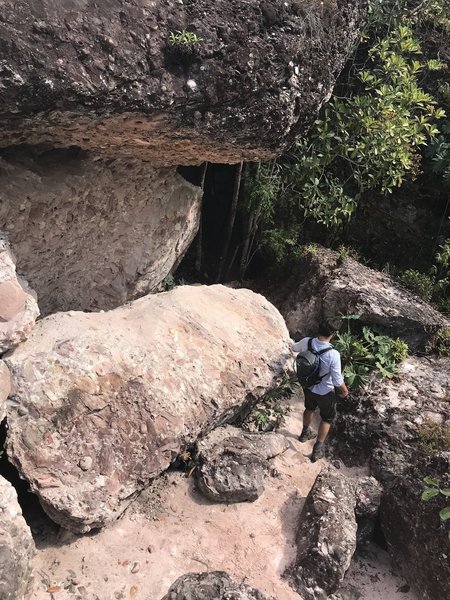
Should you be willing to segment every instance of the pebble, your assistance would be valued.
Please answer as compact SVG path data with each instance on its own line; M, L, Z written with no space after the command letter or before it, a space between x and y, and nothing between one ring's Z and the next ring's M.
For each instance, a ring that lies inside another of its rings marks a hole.
M92 458L90 456L86 456L82 458L81 458L79 462L79 466L83 471L87 471L91 469L93 462Z

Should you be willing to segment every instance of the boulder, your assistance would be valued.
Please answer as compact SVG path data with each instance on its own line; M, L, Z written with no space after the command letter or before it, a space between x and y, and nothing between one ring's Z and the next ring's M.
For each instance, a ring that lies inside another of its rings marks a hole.
M431 306L404 288L387 275L369 268L349 257L343 257L337 252L318 246L312 246L305 249L294 269L293 275L283 288L283 292L276 291L271 298L285 318L289 331L296 340L304 336L316 334L319 321L324 318L335 317L340 314L356 314L360 316L359 323L371 326L380 326L388 331L392 337L399 337L407 342L412 352L424 350L426 343L437 329L450 326L450 322Z
M176 580L162 600L261 600L276 600L271 596L269 596L243 583L240 583L231 578L227 573L220 571L214 571L205 573L190 573L182 576Z
M0 235L0 354L14 347L27 338L34 326L36 319L39 315L39 310L34 292L28 288L27 283L19 278L16 273L15 262L8 241Z
M9 370L5 363L0 359L0 422L5 418L6 414L6 408L5 404L8 397L11 391L11 380Z
M106 313L57 313L41 320L29 340L18 347L6 360L13 377L15 392L8 401L8 456L39 498L48 515L64 527L79 533L100 527L123 511L139 490L170 465L182 449L191 446L199 436L232 418L278 382L289 354L287 329L281 315L266 299L248 290L237 290L216 286L181 286L169 292L144 297L125 306Z
M0 600L23 600L29 597L29 585L32 572L32 560L35 554L35 547L31 533L23 517L17 498L16 492L9 482L0 476Z
M21 150L0 161L0 228L7 231L17 259L18 268L38 293L41 311L45 314L58 311L110 309L155 290L160 283L180 261L197 232L201 206L201 190L186 181L172 169L156 169L140 159L93 160L78 151L27 152Z
M108 156L140 156L151 160L154 165L199 164L204 161L230 163L246 160L268 159L277 155L313 122L322 103L329 98L335 80L357 38L359 24L365 12L364 0L334 0L325 3L234 0L232 11L228 0L198 0L194 2L111 0L105 3L92 0L73 0L63 3L52 0L3 0L0 6L0 45L2 49L0 80L0 146L43 143L52 147L78 147Z
M425 357L411 357L400 363L397 377L391 380L383 379L377 375L372 375L366 389L344 400L340 400L338 406L338 415L333 434L333 443L338 454L349 464L362 465L369 461L372 473L381 483L388 485L408 467L416 458L421 436L421 427L428 422L442 424L449 423L450 411L448 396L450 385L450 357L433 358Z
M337 591L348 569L356 547L357 524L355 517L355 491L354 482L349 479L340 471L330 466L321 471L307 497L300 516L299 525L296 536L297 556L293 566L290 570L293 585L304 600L324 600Z
M427 476L435 478L439 481L442 488L450 489L450 452L444 452L425 459L420 463L404 472L384 493L382 497L380 511L382 527L392 559L400 568L408 582L414 587L420 600L433 600L450 597L449 522L442 522L438 514L443 508L450 505L449 498L442 495L437 496L428 501L421 501L421 495L425 487L422 479Z
M274 433L247 433L237 428L229 426L222 428L218 428L198 443L198 453L199 467L195 470L198 488L206 498L213 501L230 503L256 500L264 492L265 481L269 468L268 460L283 452L289 447L289 443L285 436Z
M373 541L379 510L380 502L382 491L382 487L374 477L366 476L368 477L360 477L355 484L355 491L356 499L355 514L358 528L357 533L357 542L358 546L363 546Z

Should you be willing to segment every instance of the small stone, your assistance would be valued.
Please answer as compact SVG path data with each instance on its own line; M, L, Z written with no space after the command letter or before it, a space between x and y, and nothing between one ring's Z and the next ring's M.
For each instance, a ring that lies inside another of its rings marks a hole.
M186 82L186 85L191 91L195 91L197 89L197 85L195 81L191 79Z
M91 469L92 467L93 461L91 457L89 456L84 456L86 457L81 458L79 462L79 466L83 471L87 471Z

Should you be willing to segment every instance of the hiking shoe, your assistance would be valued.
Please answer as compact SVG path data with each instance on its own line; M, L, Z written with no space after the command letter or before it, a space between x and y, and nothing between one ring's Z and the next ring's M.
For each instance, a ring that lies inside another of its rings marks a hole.
M309 428L305 429L307 430L302 431L302 432L298 439L302 443L315 438L316 437L316 433Z
M313 452L310 460L314 463L315 462L324 457L325 453L325 449L323 445L322 446L313 448Z

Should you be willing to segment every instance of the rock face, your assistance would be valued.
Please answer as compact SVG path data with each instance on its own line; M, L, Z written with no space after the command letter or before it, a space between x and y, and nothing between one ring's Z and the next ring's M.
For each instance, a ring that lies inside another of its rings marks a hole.
M41 154L20 153L20 163L17 154L8 160L0 160L0 228L7 231L17 259L18 269L38 292L40 307L44 314L73 309L94 310L115 308L131 298L151 292L180 261L197 231L201 204L201 190L186 181L172 169L159 170L140 160L92 160L76 152L53 151ZM17 294L16 303L23 302L22 297ZM0 301L0 317L4 306ZM9 311L18 311L15 304Z
M339 253L317 246L304 252L290 281L284 287L283 297L272 298L285 318L289 330L296 339L303 336L316 334L318 322L323 318L334 317L340 314L360 314L360 322L364 324L380 326L389 330L391 336L399 337L408 343L411 351L422 350L433 332L440 327L449 326L448 320L430 306L392 280L389 276L371 269L350 258L341 259Z
M9 371L5 363L0 359L0 423L6 415L5 402L11 391L11 380Z
M429 458L406 472L396 480L383 496L380 511L382 524L389 550L394 560L400 567L407 580L419 593L419 597L424 600L434 600L438 598L448 598L450 594L449 526L440 520L439 513L444 507L449 505L449 499L441 495L426 502L419 499L424 488L423 480L425 476L435 477L440 483L442 488L450 489L450 453L446 452Z
M293 576L293 585L304 600L325 600L330 595L337 591L350 565L351 559L356 548L356 540L357 526L355 516L355 490L353 482L349 481L341 472L331 467L327 467L319 475L305 502L300 518L300 525L297 532L297 557L291 572Z
M12 348L25 339L31 331L39 314L39 310L35 295L28 287L24 281L17 277L14 260L8 242L0 236L0 354Z
M439 431L447 432L447 448L450 428L450 358L442 358L409 358L400 365L398 377L390 381L373 378L369 383L367 390L347 401L341 400L334 435L335 448L348 464L361 464L368 461L372 473L383 485L380 509L382 530L386 538L391 556L398 563L407 579L419 591L419 597L428 600L449 596L448 532L439 520L439 511L448 499L441 497L424 502L419 499L424 488L423 477L430 476L440 480L442 487L450 487L449 452L424 460L421 455L438 451Z
M376 376L372 377L366 391L339 402L339 410L334 432L334 443L339 454L350 464L363 464L368 460L373 474L383 484L389 484L415 460L420 440L420 428L428 421L439 425L448 422L450 418L448 395L450 388L450 358L420 358L410 357L400 364L398 374L395 380L382 379Z
M289 443L284 436L274 433L259 434L255 433L246 433L237 428L228 426L214 431L198 443L200 467L195 471L197 478L197 485L204 496L213 501L230 503L256 500L263 492L269 465L268 460L288 449Z
M11 484L0 476L0 599L5 600L23 600L28 596L27 592L32 569L31 562L35 552L35 547L30 530L23 519L16 492Z
M229 0L176 2L165 0L144 3L138 0L112 0L100 3L93 0L72 0L63 4L52 0L4 0L0 7L0 42L2 50L0 80L0 146L47 143L54 147L75 146L113 156L145 156L155 165L199 164L204 161L223 162L266 159L279 154L289 141L312 123L322 102L329 97L336 77L355 39L365 6L364 0L334 0L320 5L316 2L235 0L231 11ZM185 31L193 42L185 44L176 41L176 31Z
M243 583L239 583L232 579L227 573L219 571L214 571L205 573L191 573L180 577L171 587L162 600L255 600L276 600L271 596L269 596Z
M8 456L38 495L49 516L66 528L83 532L103 525L125 509L134 494L170 465L182 448L193 444L198 437L230 418L276 383L288 356L288 334L282 317L268 301L248 290L235 290L220 286L183 286L166 293L146 297L108 313L60 313L41 320L30 339L7 358L16 390L8 402Z

